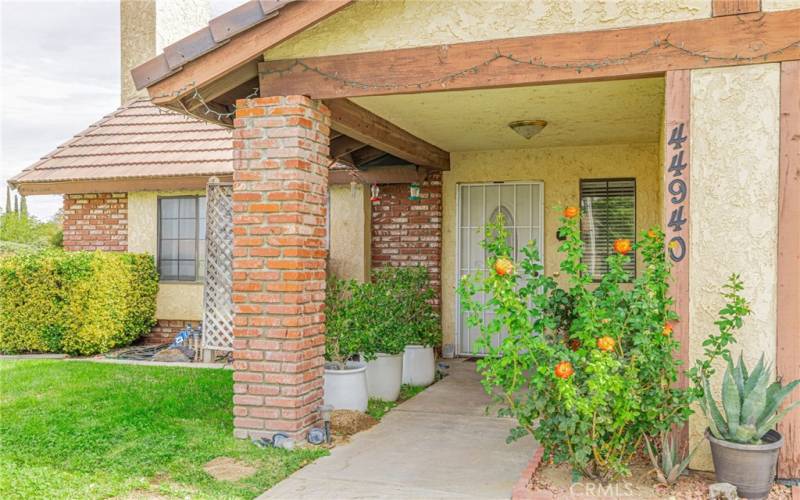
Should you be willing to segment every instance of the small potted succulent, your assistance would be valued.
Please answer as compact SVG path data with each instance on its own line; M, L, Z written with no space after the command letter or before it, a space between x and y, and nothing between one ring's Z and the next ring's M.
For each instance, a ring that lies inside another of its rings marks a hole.
M358 327L358 321L360 304L353 300L353 290L358 288L355 281L344 281L333 277L328 282L326 297L326 320L325 353L326 361L324 375L324 403L336 409L345 409L366 412L368 402L366 364L357 360L358 354L362 351L366 336L363 330Z
M787 413L799 405L800 401L796 401L781 409L782 402L800 382L796 380L784 386L778 381L773 381L772 368L764 362L763 354L752 372L748 372L741 355L735 367L729 358L722 383L721 395L722 411L718 407L707 378L702 376L703 392L701 407L708 420L706 436L710 443L717 481L736 485L739 496L745 498L762 498L767 496L771 489L775 478L778 453L783 444L783 437L773 428Z

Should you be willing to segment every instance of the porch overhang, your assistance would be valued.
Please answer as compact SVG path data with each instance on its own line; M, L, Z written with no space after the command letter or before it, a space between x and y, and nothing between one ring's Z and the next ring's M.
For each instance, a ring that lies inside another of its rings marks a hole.
M305 95L317 99L330 99L457 90L483 89L663 75L666 71L775 62L800 59L800 9L779 12L755 13L606 30L533 36L381 51L263 62L258 64L261 88L273 95Z

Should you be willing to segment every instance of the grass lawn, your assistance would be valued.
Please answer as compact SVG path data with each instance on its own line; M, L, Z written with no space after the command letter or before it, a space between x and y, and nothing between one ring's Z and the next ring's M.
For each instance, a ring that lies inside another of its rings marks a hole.
M138 366L59 361L0 361L0 498L92 498L118 496L140 497L155 494L167 496L202 498L254 498L294 471L327 452L322 450L295 450L260 449L248 441L233 438L232 411L232 371L225 370ZM226 456L250 463L259 469L255 475L234 483L215 480L201 469L205 463L219 456Z

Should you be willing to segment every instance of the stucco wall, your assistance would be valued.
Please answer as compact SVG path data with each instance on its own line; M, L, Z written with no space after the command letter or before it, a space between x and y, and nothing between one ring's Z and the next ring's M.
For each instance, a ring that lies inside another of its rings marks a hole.
M749 363L755 363L763 351L769 363L775 360L778 172L779 130L779 64L756 65L692 71L691 126L691 171L690 320L690 358L692 363L703 354L702 340L717 329L714 322L723 303L719 295L720 286L731 272L740 273L745 285L745 295L751 303L752 313L738 337L739 343L732 350L736 357L741 349ZM701 441L705 420L701 414L692 419L690 429L694 443ZM696 456L693 467L710 468L710 456L705 442L704 447Z
M710 17L710 0L683 0L679 2L650 0L600 1L527 0L507 1L488 0L410 1L373 1L355 3L335 15L272 49L265 54L266 59L279 59L360 52L533 35L606 29Z
M330 243L329 258L329 272L340 278L364 281L369 277L370 267L371 218L368 189L359 183L353 191L349 185L336 185L330 186L330 220L329 239Z
M774 11L796 9L800 9L800 0L762 0L761 3L763 11Z
M156 256L157 251L158 223L158 196L203 195L204 191L173 191L171 192L132 192L128 194L128 248L129 252L146 253ZM202 319L203 283L178 283L162 282L159 287L156 316L159 320L198 320Z
M637 232L661 222L660 170L658 144L636 144L530 149L501 150L453 153L451 157L451 170L443 174L442 312L444 344L453 344L455 340L456 269L457 227L456 193L459 183L502 181L542 181L544 185L544 248L545 272L552 274L558 270L560 260L557 251L559 244L555 236L560 215L554 206L579 205L579 179L626 177L635 177L637 182Z
M206 25L210 17L210 0L121 0L120 5L121 56L121 100L123 104L132 97L147 97L146 90L136 91L130 72L130 70L154 57L168 45Z

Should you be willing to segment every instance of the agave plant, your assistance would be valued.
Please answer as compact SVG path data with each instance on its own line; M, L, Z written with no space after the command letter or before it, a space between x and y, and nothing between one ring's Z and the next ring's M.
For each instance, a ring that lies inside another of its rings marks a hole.
M654 451L649 438L645 438L646 447L650 459L655 469L657 480L661 483L667 485L671 485L677 481L680 476L686 469L692 457L700 446L696 446L686 456L681 459L680 448L677 442L669 431L664 431L661 435L661 446L658 454Z
M741 354L735 367L730 359L723 379L721 399L724 417L713 397L707 377L702 378L704 393L701 402L702 409L708 419L710 431L714 437L727 441L746 444L758 444L763 436L777 424L789 411L800 405L800 401L796 401L780 411L781 403L800 382L796 380L783 387L779 381L770 383L772 370L769 364L765 365L763 356L749 375Z

